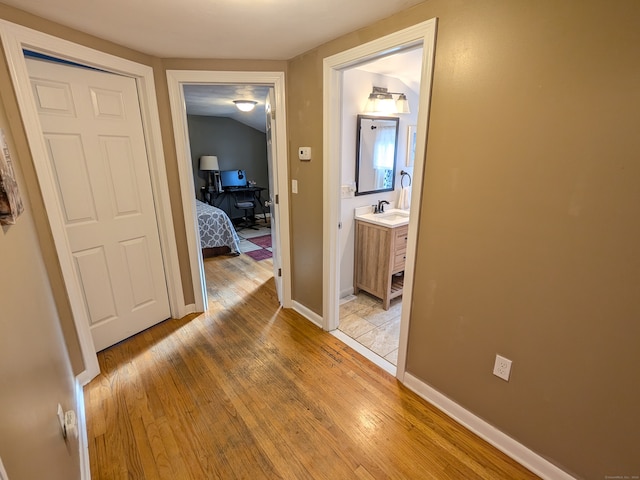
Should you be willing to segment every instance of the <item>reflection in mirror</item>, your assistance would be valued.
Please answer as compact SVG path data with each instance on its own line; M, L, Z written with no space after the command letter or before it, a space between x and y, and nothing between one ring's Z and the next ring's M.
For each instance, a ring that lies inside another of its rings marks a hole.
M396 157L399 122L398 117L388 117L357 115L356 163L356 190L355 195L362 195L388 191L392 191L394 187Z

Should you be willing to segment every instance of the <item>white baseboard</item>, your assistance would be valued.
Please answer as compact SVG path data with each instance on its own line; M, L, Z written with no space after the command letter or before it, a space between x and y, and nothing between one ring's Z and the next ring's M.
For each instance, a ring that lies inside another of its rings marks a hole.
M196 305L194 302L193 304L185 305L183 311L184 313L181 318L189 314L194 313L198 310L196 310Z
M542 478L548 480L576 480L576 479L550 462L472 413L408 372L404 374L404 384L410 389L459 423L510 457Z
M353 286L351 286L341 291L340 292L340 299L350 296L354 294L354 290Z
M80 464L80 475L81 480L91 480L90 465L85 411L83 387L78 378L76 378L75 385L76 419L77 418L78 437Z
M329 333L363 356L376 365L384 370L392 376L396 376L396 366L382 357L376 354L340 330L337 329L330 332Z
M292 307L294 311L295 311L322 329L323 322L323 318L303 305L302 305L295 301L292 301Z

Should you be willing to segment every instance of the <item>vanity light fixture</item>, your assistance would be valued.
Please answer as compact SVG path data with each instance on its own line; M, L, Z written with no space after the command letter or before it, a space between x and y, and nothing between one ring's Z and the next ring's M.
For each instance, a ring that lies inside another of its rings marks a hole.
M385 114L402 113L410 113L409 105L406 95L400 92L389 92L387 88L373 86L372 92L370 94L365 108L365 112L370 113L381 113ZM398 95L398 99L394 101L393 95Z
M244 112L248 112L252 111L255 107L257 103L257 101L249 100L234 100L233 102L240 111Z

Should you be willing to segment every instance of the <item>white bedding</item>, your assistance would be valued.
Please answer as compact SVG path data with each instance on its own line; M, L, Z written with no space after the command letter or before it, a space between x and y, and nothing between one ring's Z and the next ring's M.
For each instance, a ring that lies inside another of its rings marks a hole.
M196 206L201 242L201 248L208 248L228 246L231 250L231 253L240 254L239 238L231 221L225 212L222 210L204 203L196 199Z

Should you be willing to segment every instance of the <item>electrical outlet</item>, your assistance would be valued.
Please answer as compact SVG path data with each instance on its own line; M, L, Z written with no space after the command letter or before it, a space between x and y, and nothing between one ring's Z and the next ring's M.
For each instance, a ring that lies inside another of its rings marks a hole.
M506 381L509 381L510 373L511 369L512 361L506 358L496 354L495 365L494 363L493 374Z

